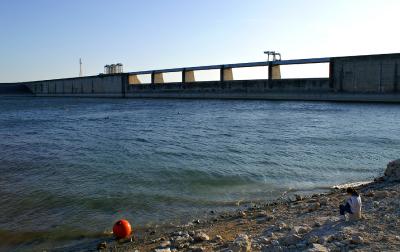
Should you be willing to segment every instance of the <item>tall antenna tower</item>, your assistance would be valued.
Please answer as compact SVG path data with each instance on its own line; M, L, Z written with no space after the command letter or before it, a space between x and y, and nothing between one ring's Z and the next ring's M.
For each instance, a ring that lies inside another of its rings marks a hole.
M80 57L79 61L80 67L79 77L82 77L83 76L82 65L82 61Z

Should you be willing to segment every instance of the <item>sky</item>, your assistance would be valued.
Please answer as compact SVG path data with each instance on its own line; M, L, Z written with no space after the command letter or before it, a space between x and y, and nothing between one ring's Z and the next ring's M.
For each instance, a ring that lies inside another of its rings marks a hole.
M280 52L283 59L356 55L365 54L400 53L400 41L399 22L400 0L338 0L332 1L310 0L282 0L278 1L260 0L245 1L241 0L168 0L115 0L111 1L95 0L0 0L0 82L12 82L70 77L79 76L79 58L82 58L84 75L95 75L104 71L104 65L122 62L126 72L145 70L258 61L267 60L264 51L273 50ZM306 75L324 76L327 72L327 66L317 66L304 67L288 67L282 70L284 77L302 77ZM244 77L260 75L260 71L246 69L233 72Z

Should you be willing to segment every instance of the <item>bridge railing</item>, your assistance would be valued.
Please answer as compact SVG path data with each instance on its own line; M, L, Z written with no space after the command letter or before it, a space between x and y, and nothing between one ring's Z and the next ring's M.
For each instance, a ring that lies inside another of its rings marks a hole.
M310 64L326 63L330 62L331 58L328 57L324 58L295 59L291 60L267 61L255 62L228 64L214 65L202 66L179 68L162 69L131 72L129 72L129 84L141 84L141 82L137 75L151 75L151 84L160 84L164 83L164 78L163 74L165 73L182 72L182 83L196 82L194 74L195 71L212 70L220 70L220 81L225 81L234 80L232 70L235 68L263 67L268 67L268 79L281 79L280 65L285 65Z

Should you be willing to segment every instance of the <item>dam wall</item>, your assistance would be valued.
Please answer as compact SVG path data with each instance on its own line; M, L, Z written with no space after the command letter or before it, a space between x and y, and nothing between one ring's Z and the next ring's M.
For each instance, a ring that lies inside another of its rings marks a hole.
M33 93L37 96L71 96L94 97L124 97L125 86L127 76L119 74L117 75L103 75L86 77L39 81L24 83L29 89Z
M180 83L170 83L162 85L156 84L128 85L126 97L137 98L215 98L238 99L271 99L284 96L288 99L292 99L299 95L312 95L329 92L329 79L325 78L314 79L295 79L273 80L250 80L212 81L202 82Z
M104 97L127 98L157 98L232 99L305 100L328 101L381 102L400 102L400 69L400 54L385 54L383 55L374 55L322 58L244 63L234 64L146 71L116 74L110 74L85 77L38 81L13 84L36 96L73 97ZM314 64L317 63L326 63L329 67L329 78L315 78L281 79L280 66L298 64ZM232 70L234 68L252 67L263 66L268 67L268 79L252 80L235 80ZM194 71L216 69L220 70L220 80L212 81L196 81ZM182 72L182 82L165 83L163 73ZM147 74L152 76L150 83L141 83L138 76ZM0 94L2 89L0 83Z
M400 54L386 54L384 55L369 55L363 56L341 57L331 58L331 72L330 76L332 89L337 92L354 93L368 93L391 94L399 93L400 69Z
M0 83L0 96L31 96L35 95L31 91L25 84L15 83Z
M400 94L394 93L351 92L337 92L331 88L332 83L329 78L319 78L309 79L293 79L271 80L242 80L221 82L217 81L192 83L169 83L165 85L154 84L128 85L127 91L124 97L131 98L164 98L187 99L248 99L271 100L291 100L314 101L362 102L385 102L396 103L400 102Z

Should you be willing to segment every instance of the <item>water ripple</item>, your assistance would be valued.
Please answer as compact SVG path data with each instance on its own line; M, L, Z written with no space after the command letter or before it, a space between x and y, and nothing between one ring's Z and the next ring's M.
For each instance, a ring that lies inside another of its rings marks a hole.
M173 100L77 99L1 98L0 103L0 204L0 238L10 231L23 233L27 243L34 241L40 244L41 234L49 236L59 230L78 230L82 233L97 233L108 228L116 218L125 217L134 220L135 225L153 222L176 220L183 221L210 209L231 207L238 201L268 200L278 196L284 191L307 191L349 181L365 180L377 175L387 161L397 157L400 150L400 137L398 130L400 111L397 105L321 103L317 102ZM87 224L88 230L80 230L82 219ZM23 242L24 238L19 237L17 243ZM76 237L75 232L69 237Z

